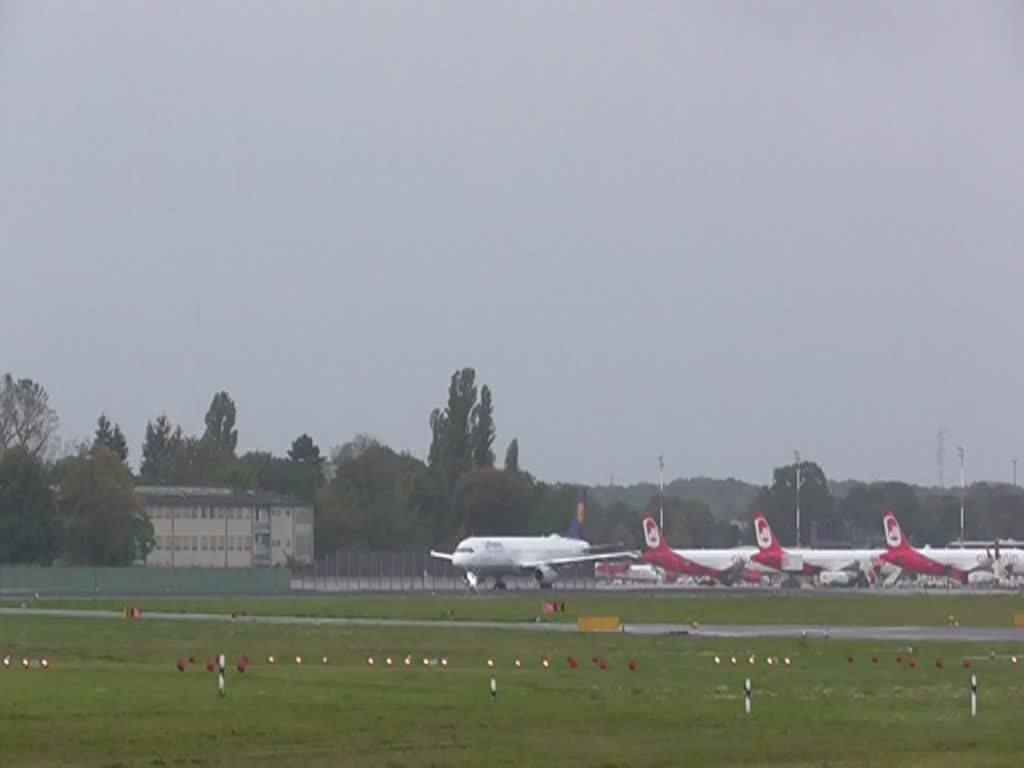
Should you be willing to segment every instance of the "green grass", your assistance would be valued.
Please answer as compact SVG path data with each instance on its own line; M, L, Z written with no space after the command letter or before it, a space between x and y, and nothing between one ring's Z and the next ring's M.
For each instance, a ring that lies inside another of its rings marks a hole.
M467 632L214 623L187 623L0 616L0 654L11 653L17 668L0 672L0 763L6 768L172 766L489 766L493 765L592 766L925 766L929 768L1020 765L1018 702L1024 693L1024 669L1005 661L975 660L981 693L979 718L968 716L968 676L961 659L986 654L989 649L970 645L927 645L915 648L916 670L895 662L899 646L883 643L760 641L496 631ZM233 661L247 653L253 661L244 676L230 670L227 698L216 696L216 680L202 665L221 651ZM742 681L748 675L754 682L754 713L743 714ZM51 669L20 669L21 656L48 657ZM411 653L418 663L410 669L382 665L389 653L396 661ZM422 657L447 657L449 668L423 668ZM195 654L200 663L179 674L175 661ZM792 667L766 665L767 655L792 657ZM499 683L498 701L491 701L486 686L492 673ZM610 668L602 672L590 660L594 654L606 657ZM564 659L572 653L582 664L572 671ZM553 658L550 670L539 665L543 653ZM1022 646L992 649L1024 654ZM631 658L640 665L634 673L626 667ZM756 653L754 667L744 660Z
M1024 597L1015 594L999 595L942 594L902 595L803 593L797 595L767 592L762 595L677 594L654 597L619 595L537 594L526 596L434 596L424 595L252 598L170 599L146 598L29 601L27 605L48 607L102 608L119 611L126 605L143 607L144 612L173 611L226 614L237 612L253 615L435 619L447 618L451 610L455 620L531 621L541 615L544 599L564 600L567 611L549 620L575 622L580 615L612 615L628 622L778 624L818 624L876 626L936 626L945 624L951 614L964 626L1013 626L1014 613L1024 613ZM6 605L18 604L22 601L6 601Z

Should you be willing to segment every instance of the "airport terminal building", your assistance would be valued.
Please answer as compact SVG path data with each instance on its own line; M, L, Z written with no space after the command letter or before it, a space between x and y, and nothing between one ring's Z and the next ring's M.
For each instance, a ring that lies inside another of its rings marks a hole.
M238 568L284 566L291 560L306 564L312 563L314 556L313 506L295 499L266 491L242 491L215 487L137 486L136 491L143 499L154 530L155 546L144 565L155 567L211 567Z

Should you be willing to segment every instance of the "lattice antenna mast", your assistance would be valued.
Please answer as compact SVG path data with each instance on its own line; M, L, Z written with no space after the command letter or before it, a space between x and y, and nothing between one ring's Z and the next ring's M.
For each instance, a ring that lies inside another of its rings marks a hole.
M945 453L945 438L947 431L944 427L940 427L937 437L937 441L936 462L938 474L938 483L940 488L945 488L944 475Z

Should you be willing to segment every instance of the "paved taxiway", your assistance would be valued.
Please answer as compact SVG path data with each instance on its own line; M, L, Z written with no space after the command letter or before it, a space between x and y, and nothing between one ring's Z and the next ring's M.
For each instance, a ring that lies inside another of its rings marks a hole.
M836 640L863 640L925 642L999 643L1024 642L1024 631L1010 627L984 627L910 626L906 627L791 625L702 625L697 629L680 624L630 623L623 626L624 633L653 636L682 635L697 638L782 638L798 639L805 635L809 638L828 638ZM154 612L145 614L145 621L220 622L307 626L427 628L509 630L570 633L578 631L575 624L556 622L511 622L423 620L268 616L233 616L217 614ZM0 608L0 616L21 616L124 620L122 613L114 611L31 608Z

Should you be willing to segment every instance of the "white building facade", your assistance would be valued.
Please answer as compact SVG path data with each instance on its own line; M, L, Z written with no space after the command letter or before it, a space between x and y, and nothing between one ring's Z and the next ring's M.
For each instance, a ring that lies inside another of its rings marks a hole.
M137 486L136 491L143 499L154 530L155 546L144 564L155 567L260 567L283 566L291 562L308 564L313 562L314 552L313 506L292 498L264 491L240 491L223 488L167 486Z

